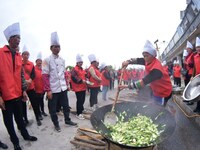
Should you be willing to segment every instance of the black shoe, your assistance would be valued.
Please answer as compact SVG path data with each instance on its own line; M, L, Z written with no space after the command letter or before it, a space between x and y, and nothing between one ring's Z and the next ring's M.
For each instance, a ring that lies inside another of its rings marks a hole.
M28 120L24 120L25 127L28 126L29 122Z
M195 103L193 102L187 102L187 105L193 105Z
M43 118L40 114L38 117L39 120L43 120Z
M8 146L0 141L0 148L4 149L8 149Z
M198 114L200 114L200 109L197 108L192 111Z
M70 119L70 121L65 121L65 124L73 126L76 126L78 124L74 122L73 123Z
M58 132L61 132L61 129L59 125L57 126L55 126L55 130Z
M41 113L41 114L46 117L47 116L49 116L44 112Z
M14 150L22 150L20 146L18 145L14 145Z
M24 140L29 141L37 141L37 137L31 136L27 136L29 137L24 138Z
M42 124L40 120L37 120L37 125L39 126L43 125Z

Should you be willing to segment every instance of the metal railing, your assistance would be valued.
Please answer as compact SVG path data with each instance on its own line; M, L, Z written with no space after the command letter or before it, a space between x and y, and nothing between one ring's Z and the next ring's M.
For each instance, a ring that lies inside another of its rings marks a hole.
M175 57L174 53L179 50L179 49L183 44L190 36L194 31L195 33L195 31L200 25L200 11L198 11L198 12L193 19L190 24L187 24L187 28L185 28L181 36L179 32L179 36L180 35L179 39L178 39L174 37L178 34L178 30L177 30L172 38L168 44L164 51L161 55L161 61L166 60L172 57ZM187 19L187 14L189 10L191 3L187 6L187 7L185 11L185 16L180 24L177 29L180 28L182 27L180 26L183 26L184 21L187 21L184 19Z

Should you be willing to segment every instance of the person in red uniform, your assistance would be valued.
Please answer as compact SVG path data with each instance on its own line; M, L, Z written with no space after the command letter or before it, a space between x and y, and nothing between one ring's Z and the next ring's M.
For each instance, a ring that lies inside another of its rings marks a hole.
M127 68L125 71L124 69L123 77L122 77L124 84L124 85L128 85L128 81L129 75Z
M29 62L29 57L30 55L28 50L26 46L24 45L22 54L23 62L23 66L25 78L28 86L27 92L30 102L32 106L37 123L38 126L40 126L42 125L41 121L42 119L40 115L39 106L39 102L37 98L36 99L35 86L33 81L35 77L35 69L34 65L30 60ZM28 124L29 122L27 116L27 111L26 104L27 103L23 102L23 112L25 124Z
M135 81L137 81L137 77L138 73L136 69L134 67L131 72L131 79L133 84Z
M109 69L106 64L107 63L102 63L100 68L102 68L101 72L101 76L102 82L101 81L102 89L102 99L106 101L107 99L107 93L110 85L111 79L110 72L109 74Z
M77 54L76 57L76 66L72 69L71 74L71 87L72 89L75 93L77 101L76 102L76 108L77 112L76 116L77 118L82 120L86 118L83 116L84 106L86 94L86 88L87 90L86 81L86 71L82 68L83 62L82 58L80 54Z
M94 54L90 54L88 57L89 60L91 64L89 68L88 69L88 78L91 83L93 83L92 85L88 85L90 92L90 98L89 98L91 110L93 111L94 110L98 107L98 94L99 92L102 79L101 78L101 74L98 68L99 63L95 55Z
M23 70L22 67L22 58L18 51L16 51L16 49L19 45L20 41L20 28L19 23L14 23L6 28L4 31L4 34L9 44L10 45L6 45L0 49L0 103L0 108L2 109L3 119L4 123L9 135L10 135L10 139L14 146L14 150L21 150L21 148L19 144L19 140L15 131L13 120L13 116L19 130L24 140L32 141L36 141L37 139L36 137L32 136L30 136L27 130L23 121L22 114L22 97L25 101L27 99L26 88L27 88Z
M193 46L188 40L187 42L186 49L188 53L188 54L185 59L184 64L187 71L186 75L185 76L185 85L186 87L188 83L189 83L193 73L194 63L194 59ZM195 103L191 102L187 102L187 105L192 105Z
M185 81L187 86L187 84L188 84L191 78L193 72L194 64L194 59L193 46L188 40L187 43L186 49L188 53L188 55L187 55L184 63L188 72L186 76L186 81Z
M121 67L119 70L118 68L117 75L117 79L118 85L120 80L122 70Z
M173 73L175 84L176 85L179 87L181 87L181 68L179 64L179 63L178 59L176 62L175 60L175 64L173 68Z
M37 56L37 58L35 62L36 63L35 68L35 77L33 81L35 86L35 89L36 97L35 97L39 103L39 114L42 119L42 116L40 115L46 116L47 116L47 115L44 110L44 96L45 92L44 91L44 87L42 75L42 54L40 51Z
M163 61L163 64L162 64L165 71L170 75L169 70L169 68L166 62L167 61Z
M196 52L197 52L194 57L194 69L193 73L192 78L195 77L195 76L200 74L200 41L199 37L196 37L196 43L195 48L196 46ZM199 114L200 114L200 101L198 101L196 107L193 111Z
M123 67L127 67L127 65L132 64L136 64L145 65L146 76L142 79L135 82L133 86L138 89L140 89L146 85L149 83L152 91L152 97L156 104L163 105L161 106L166 106L167 102L171 97L172 93L172 84L169 75L164 71L163 67L160 62L156 57L157 56L156 51L156 50L153 46L150 41L147 40L145 44L143 49L143 53L142 53L144 58L133 58L129 60L123 62L122 65ZM125 88L129 87L130 88L134 88L129 85L130 86L119 86L119 88Z

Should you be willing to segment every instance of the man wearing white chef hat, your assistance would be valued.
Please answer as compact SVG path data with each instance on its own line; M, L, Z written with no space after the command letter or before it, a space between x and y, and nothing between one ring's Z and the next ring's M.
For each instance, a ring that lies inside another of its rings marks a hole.
M61 105L63 109L65 124L73 126L77 125L77 123L72 122L69 116L70 112L68 99L67 92L67 86L65 76L65 60L59 56L60 49L60 45L58 36L57 32L53 32L52 34L51 32L51 43L50 48L52 52L52 54L43 61L42 69L42 73L44 81L44 89L47 93L48 103L51 119L55 127L55 130L59 132L61 131L56 112L57 103L59 102Z
M20 43L20 27L19 23L14 23L6 28L4 31L4 34L8 42L8 45L6 45L2 48L0 48L0 72L5 72L0 74L0 80L1 78L0 87L0 107L2 110L3 117L4 123L10 136L10 139L14 146L14 150L21 150L21 148L19 144L19 140L15 131L13 121L13 116L19 130L24 140L31 141L36 141L37 139L36 137L32 136L31 137L25 127L22 117L22 96L24 100L27 99L26 88L26 84L22 68L22 58L20 54L16 49L17 49ZM16 68L14 69L9 69L11 68Z

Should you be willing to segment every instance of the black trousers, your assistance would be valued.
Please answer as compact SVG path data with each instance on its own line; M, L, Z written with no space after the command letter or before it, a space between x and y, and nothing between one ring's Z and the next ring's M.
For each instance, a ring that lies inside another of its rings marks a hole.
M82 112L84 109L84 105L85 101L86 91L78 91L80 92L75 92L77 100L76 104L77 114L77 115L82 114Z
M200 111L200 101L198 101L196 107L196 109Z
M39 116L42 115L40 113L39 106L39 102L37 98L36 99L36 95L35 90L31 90L27 91L27 94L31 103L35 116L36 120L39 120Z
M2 110L3 118L4 123L9 135L10 135L10 139L14 146L15 145L19 145L19 140L17 136L14 128L13 117L14 116L15 121L19 130L20 130L21 134L24 138L28 137L29 135L28 131L27 131L23 121L22 114L22 104L21 97L19 98L7 101L5 101L5 106L6 110Z
M190 81L192 75L186 74L184 82L186 88L187 85Z
M22 114L23 120L28 121L27 110L27 106L26 102L22 101Z
M41 116L41 112L44 112L44 94L42 93L36 93L36 100L38 101L39 105L39 110Z
M181 78L179 77L174 77L174 84L180 87L181 87Z
M100 87L93 87L91 88L90 89L90 100L89 98L90 103L90 107L94 107L92 106L98 103L98 94Z
M57 115L56 113L57 103L58 101L63 109L64 117L65 121L70 121L71 119L69 118L69 114L70 112L68 99L67 90L57 93L53 93L52 98L53 99L49 99L48 102L49 114L50 112L51 119L54 125L54 126L58 126L59 124Z

